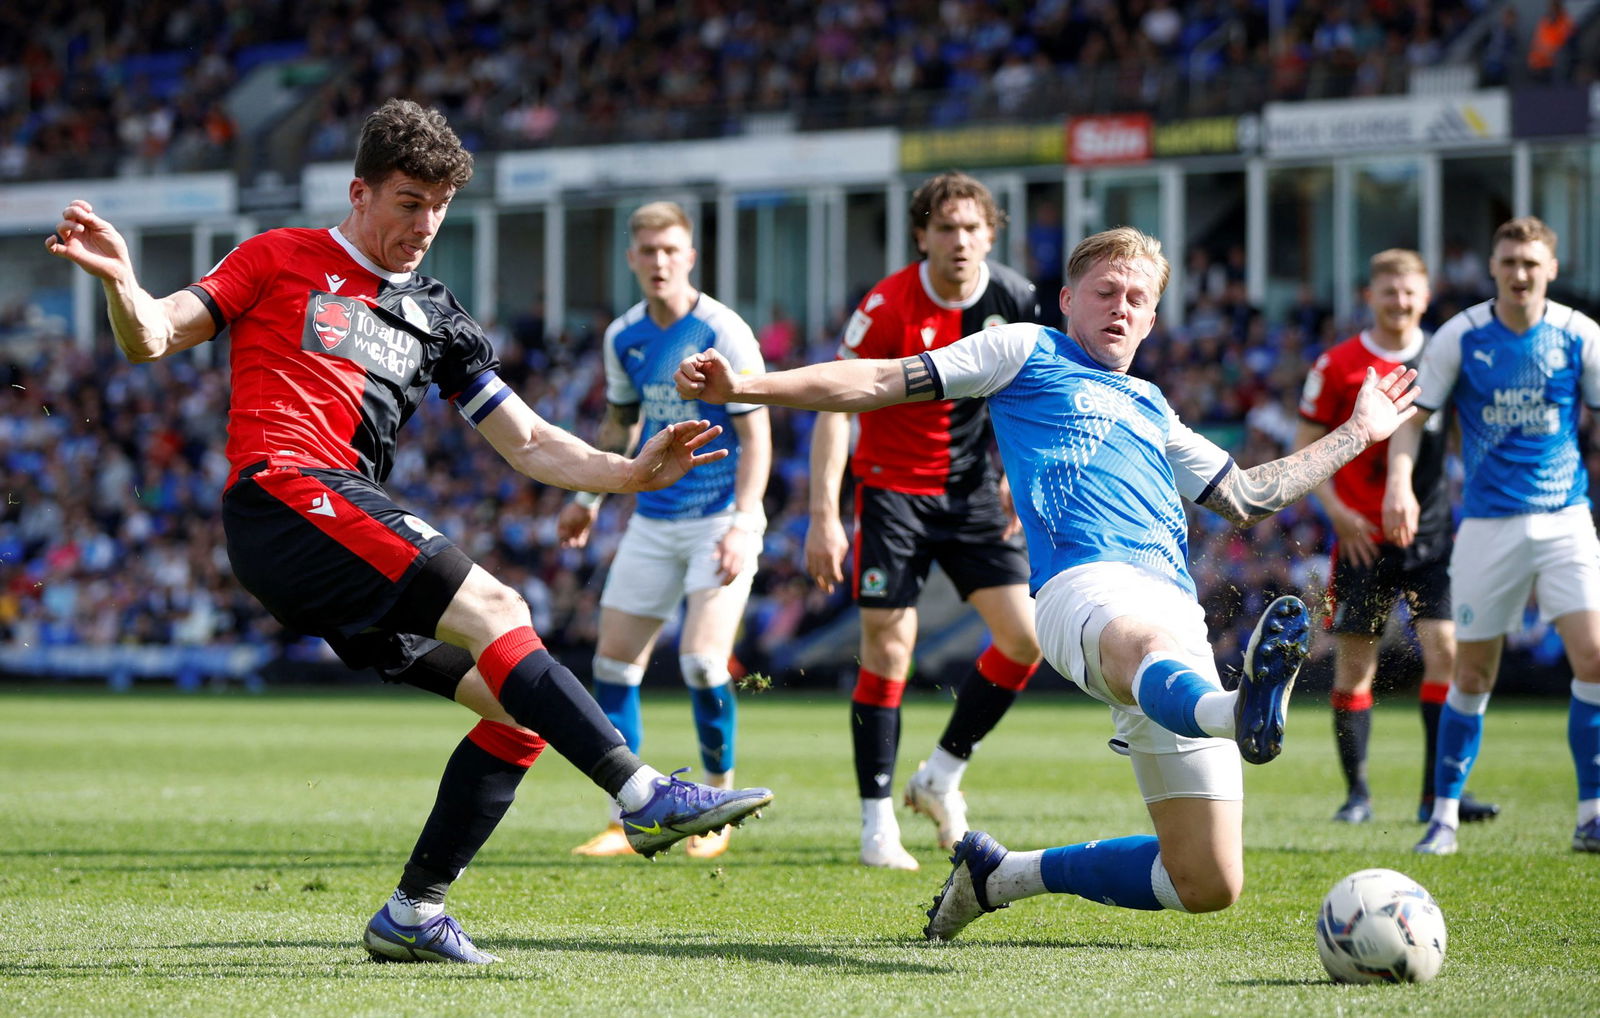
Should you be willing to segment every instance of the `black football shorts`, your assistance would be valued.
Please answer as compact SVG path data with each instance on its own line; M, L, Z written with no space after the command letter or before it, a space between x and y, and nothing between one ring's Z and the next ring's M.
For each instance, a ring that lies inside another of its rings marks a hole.
M1003 537L1008 520L994 484L984 484L967 494L914 495L858 484L856 491L856 533L852 585L858 604L864 608L897 608L915 605L934 561L949 576L963 600L979 589L1028 583L1029 569L1020 534L1008 540Z
M1406 598L1413 619L1449 620L1451 616L1448 566L1451 541L1432 541L1419 553L1388 544L1380 544L1378 558L1371 566L1361 566L1342 558L1335 558L1329 584L1329 594L1333 606L1328 628L1335 633L1375 636L1382 634L1399 597Z
M433 637L439 620L473 565L452 542L415 515L395 504L377 483L354 471L264 466L245 470L223 497L222 519L232 568L240 583L289 630L324 638L346 664L353 668L373 667L387 675L402 670L439 644Z

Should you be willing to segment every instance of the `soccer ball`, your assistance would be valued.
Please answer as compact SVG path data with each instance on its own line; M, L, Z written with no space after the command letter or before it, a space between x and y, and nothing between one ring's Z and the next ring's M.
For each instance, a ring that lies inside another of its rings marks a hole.
M1343 983L1420 982L1431 980L1439 973L1445 956L1447 935L1444 917L1431 895L1411 878L1390 869L1375 868L1359 871L1339 881L1324 898L1316 923L1318 953L1332 980Z

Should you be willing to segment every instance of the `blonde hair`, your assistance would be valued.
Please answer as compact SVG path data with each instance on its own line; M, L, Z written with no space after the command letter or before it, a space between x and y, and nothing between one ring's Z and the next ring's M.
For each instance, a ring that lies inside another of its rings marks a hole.
M1548 248L1553 256L1556 252L1558 239L1556 232L1539 218L1534 216L1525 216L1512 219L1501 225L1494 234L1493 243L1497 246L1503 239L1516 243L1543 242Z
M1067 286L1073 286L1101 261L1130 262L1141 259L1150 261L1157 270L1158 296L1163 293L1170 277L1170 265L1162 250L1160 241L1131 226L1119 226L1084 238L1074 248L1067 262Z
M632 213L629 219L629 236L635 236L642 230L664 229L674 226L680 226L693 237L693 225L687 213L678 203L669 201L657 201L643 205Z
M1381 251L1373 255L1369 261L1368 283L1384 275L1401 275L1417 273L1427 277L1428 273L1425 261L1418 252L1409 249L1394 248Z

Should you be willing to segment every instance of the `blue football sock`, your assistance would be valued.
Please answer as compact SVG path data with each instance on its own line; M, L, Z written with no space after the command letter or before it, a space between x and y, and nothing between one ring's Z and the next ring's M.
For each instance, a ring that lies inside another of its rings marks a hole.
M1568 736L1576 771L1579 801L1600 798L1600 705L1586 702L1575 696L1570 701ZM1579 683L1573 682L1575 689Z
M594 697L607 717L621 734L629 750L638 753L642 740L641 696L639 686L607 682L597 679L593 683Z
M731 683L725 683L709 689L695 688L690 690L693 714L699 742L703 767L709 774L723 774L735 767L735 735L737 712L737 703Z
M1041 860L1041 875L1046 888L1053 893L1071 893L1090 900L1132 909L1159 910L1163 908L1152 886L1152 867L1159 850L1158 839L1145 834L1045 850Z
M1168 657L1151 656L1142 667L1134 685L1138 704L1149 718L1166 729L1179 735L1201 739L1209 735L1196 722L1195 707L1204 694L1222 692L1214 682L1183 661Z
M1484 715L1475 713L1468 714L1458 711L1447 702L1441 708L1436 756L1435 789L1437 797L1459 800L1462 796L1472 767L1480 750L1483 735Z

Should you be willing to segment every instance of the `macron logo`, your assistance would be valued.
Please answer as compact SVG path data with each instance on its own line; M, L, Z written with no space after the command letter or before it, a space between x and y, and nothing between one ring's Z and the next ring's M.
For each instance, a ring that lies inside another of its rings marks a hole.
M1492 369L1494 356L1493 351L1489 350L1478 349L1473 351L1473 358L1481 361L1488 367Z
M880 293L873 293L868 299L862 310L866 313L869 313L879 306L886 302L886 298Z
M331 273L326 273L325 276L329 292L337 293L346 280L344 277Z
M920 329L922 339L926 347L931 347L932 342L937 338L937 328L931 326Z
M319 494L313 499L309 513L331 517L336 517L336 512L327 494Z

